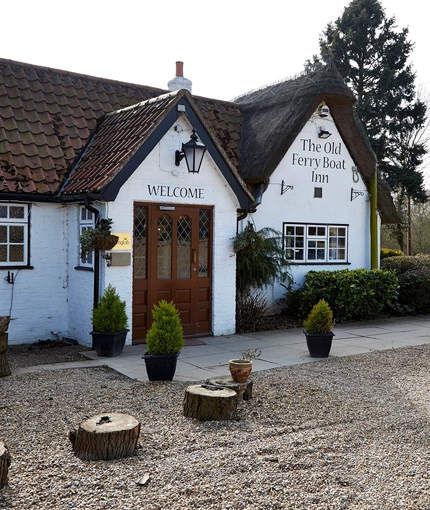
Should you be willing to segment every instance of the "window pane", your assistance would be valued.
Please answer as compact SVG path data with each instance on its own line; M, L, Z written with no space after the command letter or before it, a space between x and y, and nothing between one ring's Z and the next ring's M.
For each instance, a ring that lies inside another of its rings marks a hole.
M318 227L317 231L317 235L320 236L324 236L326 235L326 231L325 227Z
M7 241L7 227L5 226L0 226L0 243L6 243Z
M12 262L23 262L24 260L24 247L22 246L14 245L10 245L10 250L9 255L10 253L9 261Z
M21 206L11 206L10 209L9 214L10 212L10 218L19 219L23 219L24 217L24 208Z
M209 235L210 219L209 210L205 209L201 209L199 213L199 277L205 277L209 275Z
M177 229L177 278L190 278L191 247L191 240L192 222L191 218L185 215L178 218Z
M135 206L135 223L133 245L133 261L134 279L146 279L147 242L147 207L143 206Z
M0 206L0 218L7 218L7 206Z
M309 227L308 230L308 235L310 235L315 236L316 234L316 227Z
M159 217L158 222L158 239L157 262L157 277L160 279L171 279L171 268L172 246L172 218L166 214Z
M305 230L304 232L304 227L302 226L297 226L296 229L296 235L300 236L304 236Z
M12 243L23 243L24 241L24 228L25 227L12 225L9 229L9 235L10 237L9 242Z
M7 262L7 247L4 245L0 245L0 262Z

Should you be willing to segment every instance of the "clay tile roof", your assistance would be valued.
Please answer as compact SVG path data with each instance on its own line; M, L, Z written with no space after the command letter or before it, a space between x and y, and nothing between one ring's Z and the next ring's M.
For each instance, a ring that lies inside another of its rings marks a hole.
M104 114L159 95L164 92L160 89L118 82L2 59L0 59L0 192L29 193L40 195L53 195L57 194L73 162L87 142L99 119Z
M97 192L116 175L144 143L149 135L160 122L173 103L177 101L177 93L170 93L106 115L92 139L86 150L74 169L65 185L61 191L63 195Z

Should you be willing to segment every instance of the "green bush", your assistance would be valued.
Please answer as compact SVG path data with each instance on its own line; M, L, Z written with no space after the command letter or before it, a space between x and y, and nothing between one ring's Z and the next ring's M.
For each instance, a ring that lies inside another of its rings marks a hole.
M356 269L352 270L345 269L333 271L309 271L305 278L305 282L302 288L287 295L287 303L292 314L299 317L306 317L315 303L322 299L327 301L332 311L336 322L343 322L349 319L366 319L374 317L390 303L396 300L398 288L398 279L393 271Z
M318 303L314 305L306 320L303 323L307 333L316 334L321 334L330 333L332 328L333 322L333 314L327 302L322 298Z
M403 256L404 255L402 251L388 248L381 248L380 253L380 259L382 260L386 258L399 256Z
M245 293L253 288L261 288L272 283L276 280L285 281L289 281L291 278L289 261L285 257L285 252L282 243L282 235L274 229L266 228L256 231L252 223L249 222L243 231L237 235L233 242L233 248L236 254L236 284L238 293Z
M179 314L173 302L168 302L162 299L157 306L155 304L152 312L153 323L146 337L147 350L149 354L175 354L179 352L184 345L183 332Z
M381 261L381 267L395 271L399 281L399 296L397 301L388 305L388 310L399 315L426 314L430 313L430 255L418 255L416 256L406 256L389 258Z
M92 310L92 319L93 331L100 332L107 332L114 333L125 330L128 324L128 320L126 312L126 302L121 300L114 287L109 284L99 302L98 306Z

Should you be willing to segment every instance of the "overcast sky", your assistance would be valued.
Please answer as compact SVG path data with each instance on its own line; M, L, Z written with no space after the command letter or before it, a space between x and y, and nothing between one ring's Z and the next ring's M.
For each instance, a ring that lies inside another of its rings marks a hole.
M229 0L182 2L178 0L150 1L126 0L114 2L95 0L75 0L69 3L50 0L23 0L2 3L1 57L24 62L96 76L164 88L175 73L175 61L184 61L184 75L193 81L193 94L228 100L253 89L300 73L306 60L318 52L318 37L329 22L340 16L348 2L344 0L309 0L305 1L267 0L256 2L241 0ZM428 64L429 32L427 16L423 13L423 0L381 0L388 17L396 16L398 28L410 27L409 39L416 44L411 59L417 75L417 83L430 87L430 68Z

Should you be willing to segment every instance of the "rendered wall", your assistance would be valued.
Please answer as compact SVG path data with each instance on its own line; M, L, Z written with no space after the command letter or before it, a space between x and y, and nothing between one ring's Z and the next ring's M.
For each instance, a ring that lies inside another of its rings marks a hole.
M369 194L360 175L354 175L352 170L354 163L330 115L322 119L316 111L309 120L284 157L270 179L270 183L256 212L241 223L243 228L247 221L254 222L256 230L266 227L271 227L282 233L283 223L344 224L348 225L348 263L299 263L291 268L295 282L299 285L303 283L305 274L311 270L330 270L364 268L370 268L370 205ZM284 296L286 290L277 284L267 290L267 295L271 303ZM320 127L332 134L328 139L322 139L317 136ZM322 188L322 198L314 198L315 187ZM351 188L362 194L353 194L352 200Z
M68 322L67 305L69 278L69 270L67 257L68 247L68 219L65 207L57 204L48 204L36 203L31 205L30 214L30 265L34 268L10 269L14 274L15 282L12 286L5 281L8 269L0 269L0 315L11 315L11 320L8 332L8 341L10 345L35 342L39 340L54 339L68 336Z
M107 216L113 219L113 232L133 234L133 215L135 202L152 202L170 204L178 204L209 205L214 206L213 213L212 311L213 331L215 335L230 334L235 332L235 260L232 249L232 240L236 232L236 221L238 202L236 197L208 153L206 153L199 174L189 174L184 160L177 168L174 159L175 151L181 148L181 144L190 140L191 128L187 120L181 117L122 187L116 200L107 204ZM107 267L106 263L102 260L101 292L109 283L115 286L121 298L127 302L127 312L129 319L129 328L132 329L131 319L132 315L132 265ZM176 190L189 188L193 190L193 196L182 196ZM127 343L131 343L130 333L127 338Z

